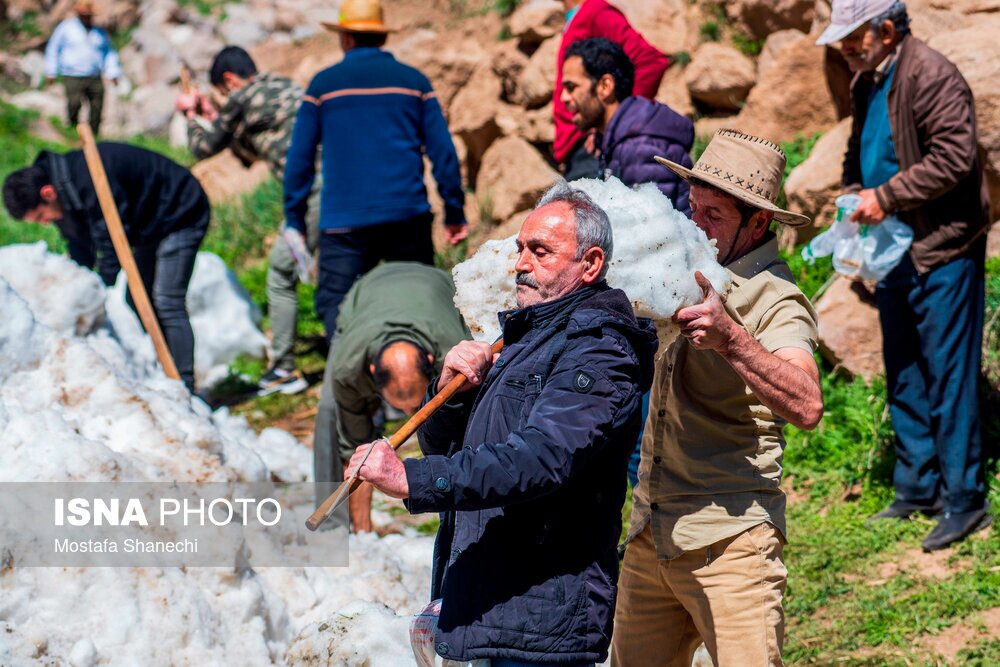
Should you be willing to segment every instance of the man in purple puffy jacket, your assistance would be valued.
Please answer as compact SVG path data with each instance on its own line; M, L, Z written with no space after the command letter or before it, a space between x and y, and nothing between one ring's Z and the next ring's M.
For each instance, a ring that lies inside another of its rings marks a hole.
M634 67L621 46L605 38L589 38L575 42L568 48L563 67L561 101L573 115L573 121L582 132L596 131L598 135L595 142L603 176L613 175L629 186L649 182L655 183L679 211L690 217L689 188L687 183L671 172L658 168L653 155L666 155L672 160L689 167L692 163L689 155L694 137L694 127L691 121L660 102L633 96Z

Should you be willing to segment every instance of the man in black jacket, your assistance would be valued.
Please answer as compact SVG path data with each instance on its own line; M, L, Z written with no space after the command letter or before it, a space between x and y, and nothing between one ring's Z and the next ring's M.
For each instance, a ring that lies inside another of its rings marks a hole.
M182 379L190 391L194 388L194 341L185 301L187 288L193 269L196 255L209 223L210 206L202 187L187 169L152 151L127 145L103 142L98 148L123 225L146 289L149 293L166 341ZM86 268L95 267L106 285L113 285L120 268L82 151L78 150L63 154L43 151L32 166L12 173L6 178L3 188L4 203L11 217L41 224L55 223L66 240L71 258Z
M462 341L446 355L440 377L431 382L428 399L460 374L467 378L466 390L454 396L418 431L424 458L401 461L387 444L377 442L358 474L391 496L404 498L411 513L440 512L444 515L437 543L432 594L443 599L434 648L444 658L460 661L490 659L492 664L591 664L605 660L612 631L626 465L641 425L641 395L650 387L657 336L650 321L637 321L626 293L609 287L603 278L612 253L611 226L606 214L586 195L561 183L547 193L524 223L517 239L519 257L515 266L518 310L502 313L504 350L495 356L486 342ZM368 447L359 448L347 473L358 467Z

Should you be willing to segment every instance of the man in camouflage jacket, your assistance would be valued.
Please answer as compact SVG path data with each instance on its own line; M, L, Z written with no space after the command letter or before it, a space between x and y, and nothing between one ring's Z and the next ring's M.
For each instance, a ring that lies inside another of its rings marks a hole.
M283 180L286 157L296 115L304 90L288 78L265 72L258 73L252 58L240 47L228 46L214 58L210 73L211 84L228 99L216 115L203 95L196 94L178 96L178 109L188 117L188 147L198 159L208 158L228 148L247 166L258 160L264 160L277 180ZM306 389L306 383L295 371L294 346L298 308L296 287L298 279L292 254L283 238L279 237L271 248L267 281L267 294L273 334L273 366L261 380L261 393L294 393ZM318 231L319 199L322 183L317 182L311 194L306 220L308 229L306 242L310 253L315 249Z

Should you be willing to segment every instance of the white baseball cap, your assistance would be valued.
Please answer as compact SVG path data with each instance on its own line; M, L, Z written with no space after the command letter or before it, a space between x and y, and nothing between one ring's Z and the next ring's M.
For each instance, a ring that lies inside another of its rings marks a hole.
M831 11L831 23L817 40L817 45L827 45L840 41L868 22L886 12L895 4L897 0L833 0Z

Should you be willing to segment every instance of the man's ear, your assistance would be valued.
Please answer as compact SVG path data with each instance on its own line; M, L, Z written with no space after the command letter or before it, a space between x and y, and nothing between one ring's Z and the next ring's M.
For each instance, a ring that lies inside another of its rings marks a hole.
M595 87L598 97L602 103L607 104L616 100L615 80L611 74L604 74L598 81Z
M435 360L433 355L428 353L426 356L428 362L432 365L434 364Z
M52 184L47 184L40 187L39 194L42 200L46 203L52 203L58 200L58 193Z
M764 210L759 210L751 217L750 226L752 232L751 236L753 240L757 240L762 237L770 227L771 222L773 219L773 212Z
M230 93L238 88L242 82L242 78L232 72L225 71L222 75L223 83L226 88L228 93Z
M369 371L370 375L374 376L375 374L375 366L372 362L370 365L369 363Z
M879 27L879 39L883 44L888 46L895 40L896 32L894 23L890 20L885 20Z
M587 284L591 284L597 282L603 268L606 260L603 249L597 246L593 246L585 252L582 258L584 265L583 281Z

